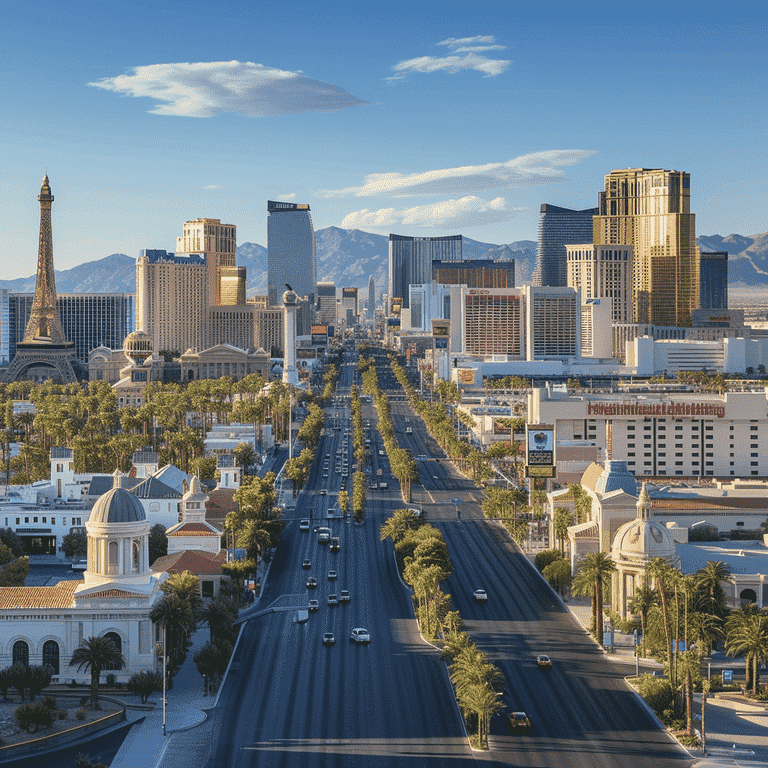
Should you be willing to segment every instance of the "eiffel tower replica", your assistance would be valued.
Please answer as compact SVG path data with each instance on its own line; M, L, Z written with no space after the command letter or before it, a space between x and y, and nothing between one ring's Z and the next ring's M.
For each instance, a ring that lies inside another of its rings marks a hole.
M77 382L76 369L80 368L75 353L75 345L66 339L56 305L57 296L55 282L51 220L53 198L46 173L43 180L38 200L40 204L40 229L36 285L31 312L23 340L17 344L15 356L3 375L3 381L7 383L22 380L41 381L51 379L64 383Z

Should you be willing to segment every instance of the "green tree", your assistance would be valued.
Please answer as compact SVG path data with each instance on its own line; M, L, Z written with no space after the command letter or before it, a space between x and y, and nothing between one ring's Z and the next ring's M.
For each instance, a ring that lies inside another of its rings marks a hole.
M572 577L570 565L568 561L564 559L560 559L552 562L543 569L542 575L557 593L564 597L568 594L572 581Z
M631 612L640 616L641 625L642 645L644 651L646 642L646 631L649 613L652 607L658 604L659 600L658 592L650 587L646 585L638 588L632 596L627 606Z
M197 625L197 618L193 609L189 602L172 593L163 596L153 608L150 613L150 617L153 623L164 626L166 648L164 653L170 660L172 667L177 667L183 659L189 646L190 638Z
M200 619L204 622L208 624L210 636L210 642L213 646L219 641L226 640L228 641L233 639L233 621L237 614L237 609L231 601L222 597L219 597L205 605L200 613Z
M768 656L768 614L761 611L752 611L736 610L731 612L726 624L726 644L725 649L728 654L744 654L747 663L752 662L751 678L753 691L753 695L757 697L759 681L759 660Z
M416 529L421 526L422 522L410 509L398 509L393 511L392 515L385 521L380 530L380 540L391 538L395 545L404 538L408 532Z
M721 561L708 561L706 565L695 573L694 582L698 595L697 604L703 611L724 618L726 610L726 599L722 584L734 582L727 566Z
M340 510L345 517L349 509L349 496L347 490L341 490L338 494L338 502Z
M567 529L573 525L574 515L568 508L562 507L558 507L554 509L553 518L553 525L555 534L559 542L560 550L564 552L564 540L567 535Z
M121 669L125 664L124 658L111 639L104 637L91 637L83 640L80 646L73 651L69 666L76 666L79 672L84 669L89 670L91 675L90 698L91 707L97 710L101 671L106 668Z
M62 538L61 547L66 557L72 559L85 558L87 554L87 536L85 531L75 531L67 534Z
M140 696L142 704L146 704L149 697L153 692L162 690L163 686L162 673L151 671L142 671L132 675L126 684L126 688L129 692L134 693Z
M615 570L615 565L608 555L602 552L587 554L579 563L577 572L572 584L573 594L590 596L592 601L592 624L591 629L601 646L603 642L603 594L608 584L611 575Z
M166 533L166 529L162 524L158 523L151 527L148 540L149 559L150 565L158 559L167 555L168 547L168 539Z
M25 554L23 542L20 537L16 534L14 530L10 528L0 528L0 542L10 548L15 558L16 557L21 557Z
M24 586L27 577L29 572L29 557L24 556L10 562L0 567L0 587L11 587Z

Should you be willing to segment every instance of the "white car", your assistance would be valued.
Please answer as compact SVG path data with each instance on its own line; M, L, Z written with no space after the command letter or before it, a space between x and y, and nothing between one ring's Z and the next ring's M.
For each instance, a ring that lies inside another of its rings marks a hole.
M487 601L488 597L486 591L481 589L479 589L474 592L474 597L477 602L483 602Z
M370 634L368 630L364 628L354 628L351 633L350 640L357 643L370 643L371 639Z

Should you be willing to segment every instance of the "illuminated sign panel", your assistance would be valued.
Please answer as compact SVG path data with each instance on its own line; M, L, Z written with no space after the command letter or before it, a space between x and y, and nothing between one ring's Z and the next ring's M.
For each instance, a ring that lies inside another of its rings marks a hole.
M667 416L674 417L691 416L695 417L708 416L719 418L725 418L725 406L709 403L642 403L635 401L626 401L618 403L602 403L589 401L587 405L587 414L602 416L651 416L662 417Z
M529 467L554 466L555 438L554 427L551 425L538 425L528 424L526 427L526 465Z

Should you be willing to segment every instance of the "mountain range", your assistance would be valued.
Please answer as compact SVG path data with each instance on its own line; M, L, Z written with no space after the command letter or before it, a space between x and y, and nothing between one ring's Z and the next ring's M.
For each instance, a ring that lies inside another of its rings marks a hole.
M334 282L338 286L356 287L367 291L368 279L373 274L378 294L386 290L388 270L388 237L361 231L329 227L316 231L318 281ZM729 284L745 288L768 287L768 233L748 236L734 234L724 237L719 235L699 236L696 241L704 251L727 251L729 255ZM55 272L57 289L60 293L110 293L135 292L135 259L123 254L113 254L100 260L82 264L69 270ZM525 240L499 245L480 242L464 237L463 242L464 259L516 260L516 285L528 284L535 265L537 242ZM247 242L237 247L237 265L247 267L247 294L265 293L267 289L267 249L259 244ZM35 286L35 274L28 278L0 281L0 288L7 288L14 292L32 293Z

